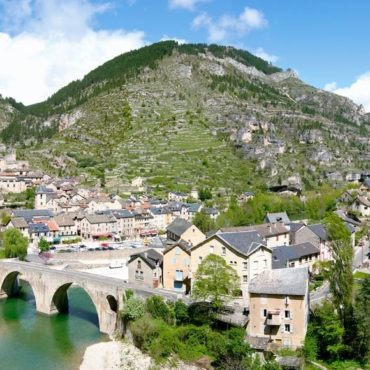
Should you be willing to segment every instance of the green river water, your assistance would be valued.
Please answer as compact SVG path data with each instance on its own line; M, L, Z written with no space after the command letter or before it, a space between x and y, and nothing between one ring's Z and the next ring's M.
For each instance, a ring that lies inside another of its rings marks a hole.
M71 370L78 369L86 347L97 342L107 340L106 336L100 334L98 327L98 320L94 305L83 289L76 287L72 287L68 290L69 304L69 313L56 315L51 317L36 313L34 297L31 289L28 284L22 283L21 292L17 297L0 300L0 370Z

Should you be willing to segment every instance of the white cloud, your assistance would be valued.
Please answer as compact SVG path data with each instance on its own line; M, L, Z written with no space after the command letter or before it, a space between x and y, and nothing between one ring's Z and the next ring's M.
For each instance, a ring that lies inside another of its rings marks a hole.
M26 104L32 103L43 100L71 81L82 77L92 69L119 54L143 46L145 42L143 32L118 30L114 31L101 30L97 31L93 29L92 25L95 15L105 11L110 7L106 4L96 6L86 0L64 0L62 4L59 0L15 0L8 1L0 0L0 5L3 5L2 22L7 31L0 33L0 93L4 96L10 96ZM22 5L16 19L11 17L15 10L14 3Z
M166 41L171 40L175 41L179 44L183 44L187 43L187 40L185 39L175 37L171 37L166 34L164 34L160 40L161 41Z
M169 0L169 6L171 9L180 8L186 9L189 10L194 10L197 4L204 2L208 2L212 0Z
M338 88L336 83L330 83L325 85L324 89L349 98L358 104L362 104L366 112L370 112L370 71L363 74L358 77L350 86L342 88Z
M222 42L232 38L245 36L249 32L255 29L261 29L267 26L268 23L262 12L256 9L246 7L239 16L224 15L216 21L206 13L202 13L194 19L192 25L193 29L197 30L204 27L208 33L208 42Z
M253 53L255 55L271 63L276 63L279 59L279 57L275 55L267 53L264 49L260 47L261 48L256 49Z
M337 87L337 83L335 81L325 84L324 89L325 90L330 92L334 91Z

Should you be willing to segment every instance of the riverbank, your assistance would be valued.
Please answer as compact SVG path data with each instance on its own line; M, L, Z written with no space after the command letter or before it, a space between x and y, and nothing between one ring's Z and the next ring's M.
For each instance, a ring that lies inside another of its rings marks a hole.
M99 343L89 346L86 350L82 362L80 366L80 370L149 370L157 369L166 370L199 370L199 368L194 366L188 365L181 362L174 367L168 366L156 366L153 360L147 355L142 352L132 344L116 341Z

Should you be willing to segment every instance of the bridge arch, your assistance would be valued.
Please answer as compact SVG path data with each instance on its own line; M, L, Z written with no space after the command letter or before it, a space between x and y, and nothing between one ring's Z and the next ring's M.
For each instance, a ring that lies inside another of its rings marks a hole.
M35 280L32 276L28 276L26 273L22 273L20 270L16 269L14 270L9 270L5 272L2 276L0 274L0 299L15 296L19 292L20 286L19 281L20 279L28 283L32 291L35 300L36 310L40 310L42 305L43 297L43 291L39 289L39 287L37 284L37 279Z
M94 306L98 317L99 329L102 332L111 334L115 331L117 322L118 302L116 298L112 295L106 295L98 291L91 289L84 284L80 284L76 281L75 286L83 289L91 300ZM68 299L68 289L75 283L71 282L67 282L55 288L52 292L51 290L50 309L51 314L59 312L68 312L69 308Z
M118 311L118 303L117 299L113 296L112 295L108 295L106 298L108 302L109 306L112 311L117 313Z
M19 289L19 284L18 277L21 273L18 271L11 271L4 276L0 283L0 296L1 298L14 296L18 293Z

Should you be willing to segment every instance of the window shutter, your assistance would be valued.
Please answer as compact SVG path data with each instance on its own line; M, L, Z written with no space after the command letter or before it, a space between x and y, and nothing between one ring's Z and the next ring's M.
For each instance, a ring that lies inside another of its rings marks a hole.
M264 309L261 309L260 313L261 311L261 318L264 318Z
M284 324L281 324L280 329L281 332L284 333L284 328L285 330Z
M293 319L293 310L290 310L290 319Z
M293 333L293 326L294 325L290 324L290 333Z

